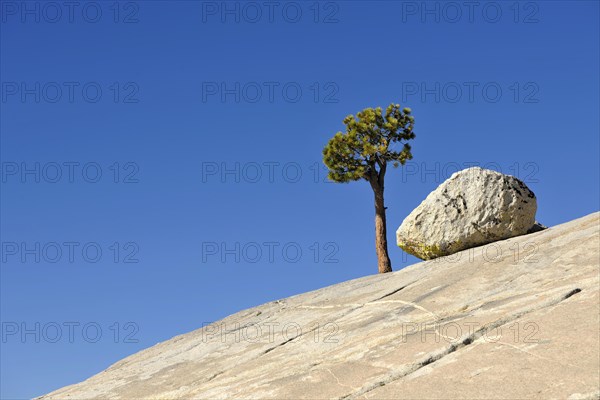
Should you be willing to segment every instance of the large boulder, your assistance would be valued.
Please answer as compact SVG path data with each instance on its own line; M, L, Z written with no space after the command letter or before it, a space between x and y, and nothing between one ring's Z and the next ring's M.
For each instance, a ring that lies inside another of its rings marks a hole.
M397 231L397 244L405 251L421 259L427 260L456 253L462 250L525 234L534 229L537 203L534 193L519 179L495 171L473 167L455 173L435 190L415 209L406 218Z

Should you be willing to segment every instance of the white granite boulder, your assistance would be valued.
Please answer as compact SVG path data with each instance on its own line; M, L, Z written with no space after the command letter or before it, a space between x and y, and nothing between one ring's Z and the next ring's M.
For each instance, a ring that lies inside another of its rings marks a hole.
M397 243L403 250L419 258L426 260L453 254L459 251L528 233L534 227L537 204L535 195L523 182L514 177L490 170L473 167L455 173L435 190L429 194L423 202L407 216L397 231Z

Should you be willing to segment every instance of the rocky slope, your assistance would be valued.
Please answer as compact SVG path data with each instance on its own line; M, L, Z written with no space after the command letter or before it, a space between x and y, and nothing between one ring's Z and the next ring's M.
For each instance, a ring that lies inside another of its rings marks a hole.
M212 325L174 338L131 356L83 382L48 394L42 399L66 399L109 398L114 399L247 398L294 399L306 398L365 399L461 399L465 398L530 399L598 399L600 395L599 315L600 213L594 214L539 232L502 241L411 266L394 273L364 277L242 311Z

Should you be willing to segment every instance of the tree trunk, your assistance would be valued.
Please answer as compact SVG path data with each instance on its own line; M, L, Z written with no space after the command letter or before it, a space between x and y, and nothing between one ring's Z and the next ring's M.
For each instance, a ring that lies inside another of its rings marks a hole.
M375 197L375 237L376 251L378 259L378 269L379 273L383 273L392 272L391 262L388 254L387 241L386 219L386 215L384 203L384 193L383 184L380 184L373 182L372 185Z

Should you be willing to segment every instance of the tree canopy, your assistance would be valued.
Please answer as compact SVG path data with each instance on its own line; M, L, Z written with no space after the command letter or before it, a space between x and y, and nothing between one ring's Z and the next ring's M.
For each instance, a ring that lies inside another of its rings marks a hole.
M381 173L385 173L385 169L388 162L393 162L394 166L404 165L406 161L412 159L411 148L406 141L415 138L413 131L414 121L410 108L400 109L400 104L390 104L383 115L381 107L373 108L366 108L355 115L348 115L343 121L346 126L346 132L337 132L329 141L323 151L323 161L329 170L328 177L333 181L342 183L364 179L370 181Z

